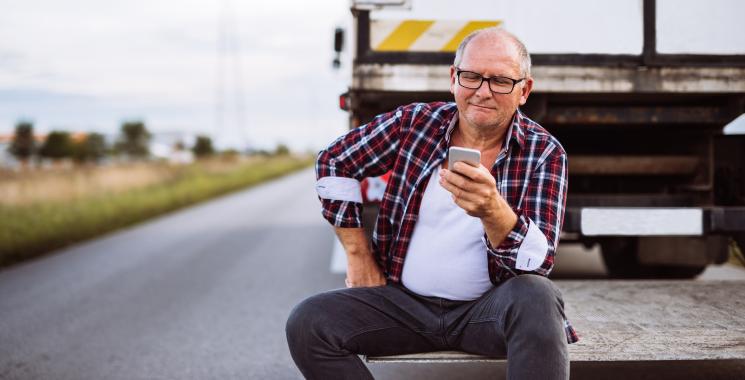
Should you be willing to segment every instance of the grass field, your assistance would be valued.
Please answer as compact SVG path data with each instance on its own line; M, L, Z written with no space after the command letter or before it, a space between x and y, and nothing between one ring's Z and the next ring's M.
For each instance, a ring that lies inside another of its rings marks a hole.
M108 167L82 168L39 171L24 173L4 173L0 179L0 267L43 254L52 250L139 222L160 214L268 180L311 165L312 157L279 156L275 157L259 157L242 160L215 160L186 165L173 165L156 163L123 165Z

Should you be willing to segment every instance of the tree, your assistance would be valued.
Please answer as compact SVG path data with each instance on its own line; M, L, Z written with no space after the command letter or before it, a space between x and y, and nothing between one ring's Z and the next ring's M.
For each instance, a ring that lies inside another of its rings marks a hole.
M288 155L290 152L289 148L285 145L280 143L281 144L278 144L275 150L274 154L279 156Z
M103 135L98 133L89 133L83 140L75 144L74 145L74 157L77 161L82 162L89 161L98 163L106 154L107 148L105 140Z
M139 121L131 121L129 122L124 122L121 127L121 134L116 145L116 150L132 158L146 158L149 154L149 143L151 136L143 122Z
M9 152L20 161L25 163L35 153L36 147L33 134L33 126L32 122L22 121L16 124L15 130L12 142L8 149Z
M194 146L192 148L193 153L198 157L203 157L210 156L214 154L214 150L211 138L203 135L199 135L196 139Z
M71 157L73 153L73 144L69 133L64 131L51 131L38 152L43 157L54 159L59 159L69 157Z

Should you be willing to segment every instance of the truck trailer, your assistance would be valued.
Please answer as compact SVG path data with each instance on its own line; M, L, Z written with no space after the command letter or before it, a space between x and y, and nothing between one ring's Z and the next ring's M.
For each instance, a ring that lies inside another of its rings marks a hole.
M557 137L568 153L569 187L561 242L582 242L587 248L599 243L609 275L618 278L691 278L702 272L708 264L726 262L729 250L745 246L745 134L724 134L725 126L745 113L745 25L740 18L745 14L745 2L719 0L704 2L689 0L619 0L598 2L534 0L515 2L500 0L466 0L455 3L442 0L352 0L352 34L337 29L335 45L339 56L346 55L352 63L349 90L340 96L340 107L349 112L349 128L355 128L368 122L376 115L412 102L451 101L449 69L457 46L466 35L479 28L502 26L522 40L531 54L534 89L522 111ZM364 223L369 233L375 224L376 205L385 187L385 177L368 179L363 183ZM342 52L344 39L351 41L351 48Z

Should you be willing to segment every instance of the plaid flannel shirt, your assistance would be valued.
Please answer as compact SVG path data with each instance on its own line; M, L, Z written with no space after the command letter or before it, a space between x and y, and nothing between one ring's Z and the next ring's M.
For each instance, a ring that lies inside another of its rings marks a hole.
M457 122L458 115L455 103L436 102L410 104L377 116L369 123L352 130L333 141L329 147L319 153L316 164L317 188L322 205L322 214L333 225L339 227L361 227L361 197L359 193L359 180L392 172L381 203L372 241L372 247L376 260L389 280L399 283L409 243L413 233L426 183L433 170L446 159L451 133ZM547 276L551 271L563 220L567 187L567 156L559 142L543 128L517 110L505 139L504 146L491 169L500 193L518 216L518 222L502 242L490 242L485 232L483 238L491 283L496 285L519 274L530 273ZM564 321L568 343L576 342L578 338L569 321Z

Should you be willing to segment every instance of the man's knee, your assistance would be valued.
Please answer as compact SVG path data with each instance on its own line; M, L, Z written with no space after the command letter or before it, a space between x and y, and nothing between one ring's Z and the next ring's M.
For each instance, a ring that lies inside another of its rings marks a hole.
M328 301L329 297L326 294L322 293L308 297L296 305L292 310L286 322L285 329L288 341L291 345L307 337L314 335L319 336L323 327L328 325L329 318L328 311L329 313Z
M524 298L532 298L544 296L544 295L553 297L560 296L558 290L551 280L543 276L530 274L524 274L513 278L507 281L503 286L509 287L511 292L521 296Z
M553 283L552 281L545 277L537 275L520 275L505 282L502 286L507 287L507 290L514 304L528 307L532 309L539 309L548 310L557 308L563 308L563 302L561 294L557 287Z
M520 330L520 334L536 344L557 344L562 345L565 341L563 326L563 303L559 289L546 277L535 275L521 275L507 281L503 286L509 286L508 293L512 304L510 317L508 318L516 329Z

